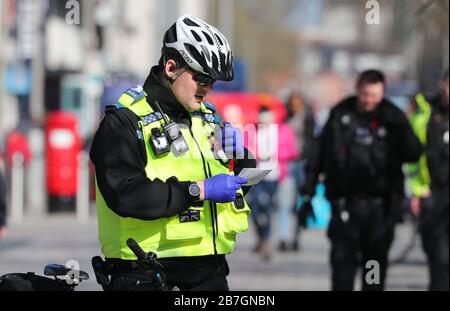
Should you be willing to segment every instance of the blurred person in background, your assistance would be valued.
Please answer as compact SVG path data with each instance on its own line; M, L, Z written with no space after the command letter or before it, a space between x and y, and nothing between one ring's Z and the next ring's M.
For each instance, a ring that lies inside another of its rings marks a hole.
M6 159L5 157L7 172L7 181L11 180L11 174L14 163L15 156L22 156L22 159L24 167L28 166L32 158L32 154L30 148L28 139L24 133L19 129L15 129L8 134L6 140Z
M308 158L313 154L314 140L314 133L316 125L312 107L306 103L304 97L298 92L293 92L290 96L286 104L288 114L287 117L287 125L294 129L296 140L296 147L298 150L297 157L289 163L289 170L288 183L292 177L295 182L295 190L294 188L295 198L291 201L291 211L297 212L298 193L297 189L301 188L305 181L305 166ZM280 228L280 242L279 249L283 251L291 249L294 250L299 250L299 241L300 227L297 221L291 246L288 242L287 229ZM285 224L289 227L289 217L284 210L280 208L280 217L286 220Z
M256 167L256 162L244 147L242 133L229 124L221 125L215 113L215 107L203 101L216 80L231 81L234 77L232 51L226 39L216 28L193 16L183 15L165 32L162 52L159 64L153 67L143 87L131 88L120 97L117 105L107 107L106 112L93 141L90 156L96 168L97 204L100 243L111 275L111 282L104 286L113 290L155 290L151 285L154 275L140 265L126 243L129 237L135 239L145 252L154 252L162 266L169 289L176 287L182 290L228 290L227 277L229 270L225 255L233 252L237 234L247 230L250 209L243 197L250 187L240 188L248 181L236 175L245 167ZM217 157L219 149L225 153L227 158ZM231 167L229 159L235 159L234 171L230 171ZM172 124L171 131L167 129L168 124ZM178 131L174 124L181 126Z
M425 147L426 161L431 182L429 189L417 202L416 213L419 213L419 227L422 238L422 244L428 259L430 279L429 289L434 291L437 290L449 291L449 74L447 69L440 83L441 92L430 101L432 111L430 116L426 133L426 143Z
M4 178L3 169L3 160L1 150L0 151L0 240L5 236L6 232L6 186Z
M328 236L331 242L332 290L353 290L355 277L358 267L362 267L362 290L383 290L388 264L388 254L394 235L394 227L399 218L400 204L404 194L404 179L402 168L403 163L417 161L423 150L419 140L415 136L405 115L384 97L385 91L385 81L384 74L376 70L369 70L360 74L356 84L357 95L344 100L331 110L329 118L321 134L316 156L309 161L306 168L307 180L302 192L304 202L300 211L304 224L312 209L311 202L320 172L325 174L326 197L332 204L332 216L328 231ZM371 279L366 278L372 266L365 267L371 261L376 261L379 274Z
M22 166L25 180L28 176L28 168L31 162L33 155L31 151L28 139L25 133L20 128L16 128L10 132L6 135L5 146L4 171L4 176L6 183L6 187L3 183L3 186L5 193L11 193L12 189L12 176L15 165L18 166ZM29 199L26 197L27 191L27 183L24 183L24 192L25 200Z
M260 254L265 261L271 260L272 251L270 243L270 239L272 234L272 219L273 211L276 206L276 195L278 184L279 174L280 174L277 161L278 143L278 134L277 129L273 126L275 123L275 114L266 107L262 107L259 112L258 126L256 134L257 146L256 159L257 157L258 168L273 169L261 182L253 186L247 197L252 209L252 218L255 225L257 236L257 242L254 251Z
M406 166L406 172L408 179L408 185L411 196L411 212L416 217L419 215L421 202L430 196L430 182L431 182L426 161L426 155L423 153L417 163L408 163ZM426 144L426 131L431 114L431 106L423 94L418 93L411 102L408 111L408 118L415 134L424 147Z

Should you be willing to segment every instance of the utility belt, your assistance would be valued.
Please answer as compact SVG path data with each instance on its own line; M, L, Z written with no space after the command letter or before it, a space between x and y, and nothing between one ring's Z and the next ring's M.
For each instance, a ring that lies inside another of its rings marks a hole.
M175 257L158 259L158 262L164 267L170 268L174 266L181 267L179 266L184 266L186 269L193 270L207 266L218 266L226 262L225 255L208 255L206 256L184 257ZM126 260L114 258L107 258L104 262L110 274L120 274L132 271L144 271L139 261L135 260Z
M101 274L103 281L105 278L105 277L109 279L111 275L125 272L129 271L142 270L140 263L136 260L109 259L107 258L104 260L98 256L93 258L93 263L95 258L96 264L94 267L95 272ZM107 282L102 281L105 283Z
M330 198L331 206L332 204L333 213L336 213L340 214L344 211L349 211L353 206L357 204L377 205L384 206L388 201L387 196L371 194L359 193L358 194L354 194Z
M388 193L384 194L378 194L358 193L356 194L352 194L330 198L330 203L331 201L333 215L343 218L346 218L345 214L354 211L364 205L384 209L386 217L393 220L395 222L400 222L403 220L402 215L401 201L402 196Z
M331 196L329 200L332 203L346 204L350 204L363 201L373 203L382 203L389 200L389 194L366 193L353 193L355 194L335 195Z
M177 281L190 282L193 284L200 284L206 279L218 273L225 276L229 274L229 268L224 255L209 255L205 256L185 257L176 257L157 259L161 265L161 269L154 270L143 267L141 263L137 260L128 260L109 258L105 260L101 260L100 265L104 267L103 269L94 268L98 283L106 290L115 290L114 278L131 278L132 280L139 279L137 276L144 274L150 277L151 281L145 278L134 285L130 287L134 290L150 290L158 291L165 290L171 290L172 286L166 283L166 276L162 270L163 266L171 276L171 280L177 284ZM155 274L159 272L163 277L163 284L155 279Z
M372 194L368 194L362 193L364 194L354 194L346 197L345 199L350 203L361 202L365 202L375 204L382 204L386 202L387 200L387 195Z
M157 291L167 290L167 287L165 283L165 276L162 271L162 267L156 259L153 265L149 266L149 265L139 260L132 260L110 259L103 260L100 256L97 256L91 259L97 281L102 287L104 291L109 291L113 290L112 281L115 276L125 274L132 272L146 274L148 278L148 281L137 283L134 289L137 290L143 289Z

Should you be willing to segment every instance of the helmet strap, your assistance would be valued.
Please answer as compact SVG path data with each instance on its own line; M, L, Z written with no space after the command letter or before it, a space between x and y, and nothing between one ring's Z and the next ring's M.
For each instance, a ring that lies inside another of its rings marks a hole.
M170 77L166 74L165 69L163 73L164 78L168 81L170 86L172 86L174 82L178 79L180 75L184 73L186 69L185 68L181 68L175 67L179 69L179 71L174 75L176 76Z

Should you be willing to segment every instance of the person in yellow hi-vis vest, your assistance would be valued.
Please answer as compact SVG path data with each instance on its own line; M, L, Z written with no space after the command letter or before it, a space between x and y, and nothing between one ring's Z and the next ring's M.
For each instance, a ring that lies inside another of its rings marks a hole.
M425 153L422 155L417 163L408 163L406 166L406 171L408 178L408 183L411 194L411 211L413 215L418 216L420 212L420 202L430 196L430 177L427 166ZM424 95L420 93L416 95L412 104L414 109L408 116L408 118L415 134L423 145L426 146L427 131L426 130L431 114L431 106L426 99Z
M449 289L449 230L449 218L448 171L449 156L448 140L449 82L447 70L440 82L440 92L428 102L422 94L416 95L415 100L416 108L409 118L416 135L424 146L425 150L418 163L408 166L407 171L409 178L410 191L412 195L411 208L413 214L418 217L418 225L421 236L423 248L427 256L429 272L429 289L433 291Z
M130 238L134 239L144 251L155 253L162 266L168 288L177 287L181 290L228 290L227 277L229 271L225 256L233 251L237 235L247 230L250 211L244 197L249 188L245 178L237 176L243 168L256 167L256 161L244 146L242 133L230 124L220 120L213 105L206 102L205 98L216 80L229 81L234 79L232 51L227 40L216 28L193 16L183 15L165 32L161 57L158 65L153 67L143 86L132 88L123 93L116 105L107 107L102 121L93 141L90 154L96 170L97 202L99 239L111 278L107 288L114 290L152 290L152 276L137 263L137 259L125 242Z

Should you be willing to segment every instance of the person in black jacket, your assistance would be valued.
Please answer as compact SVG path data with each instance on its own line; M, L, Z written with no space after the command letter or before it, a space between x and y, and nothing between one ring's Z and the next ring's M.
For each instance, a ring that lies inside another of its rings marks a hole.
M426 158L431 180L431 196L424 199L421 205L419 221L419 225L422 237L422 244L428 258L430 281L429 290L449 290L449 76L447 70L440 84L441 90L441 94L432 101L432 114L428 124L427 131Z
M304 203L300 210L299 217L302 223L306 222L307 215L312 212L311 201L319 175L324 172L327 197L332 204L332 216L328 231L328 236L331 242L332 290L353 290L355 276L359 265L364 269L362 286L362 290L383 290L388 261L388 252L392 242L394 233L394 224L399 219L400 203L403 193L403 182L402 163L417 161L422 152L421 144L415 136L404 114L384 97L385 79L381 72L374 70L367 70L359 76L356 87L357 95L346 99L333 108L319 139L316 156L311 158L307 165L307 182L301 191L304 198Z
M237 201L237 192L246 181L243 177L231 175L232 165L228 159L235 159L233 175L238 175L244 167L256 167L256 161L243 146L239 130L229 125L219 126L213 106L205 102L204 98L216 80L233 80L233 59L230 47L224 36L212 26L193 16L183 15L165 32L161 57L158 65L152 67L143 87L133 88L124 93L116 106L107 107L106 112L92 143L90 158L95 165L97 185L97 207L99 211L99 234L103 252L112 276L107 288L115 290L152 290L152 279L123 244L131 234L146 252L155 252L162 265L168 287L177 287L181 290L228 290L226 278L229 272L225 256L232 251L237 231L245 230L244 225L225 230L234 225L243 223L241 215L248 215L244 199ZM179 157L178 149L182 144L178 138L172 140L173 131L169 131L161 125L163 116L184 129L183 139L188 148L196 158ZM227 159L215 157L216 145L226 154ZM215 139L213 124L219 133L226 133L219 139ZM204 143L207 138L214 141L213 147ZM211 174L211 167L222 174ZM243 186L243 196L250 188ZM156 171L156 178L151 176L152 170ZM127 100L133 101L125 107ZM138 105L140 110L133 110Z

